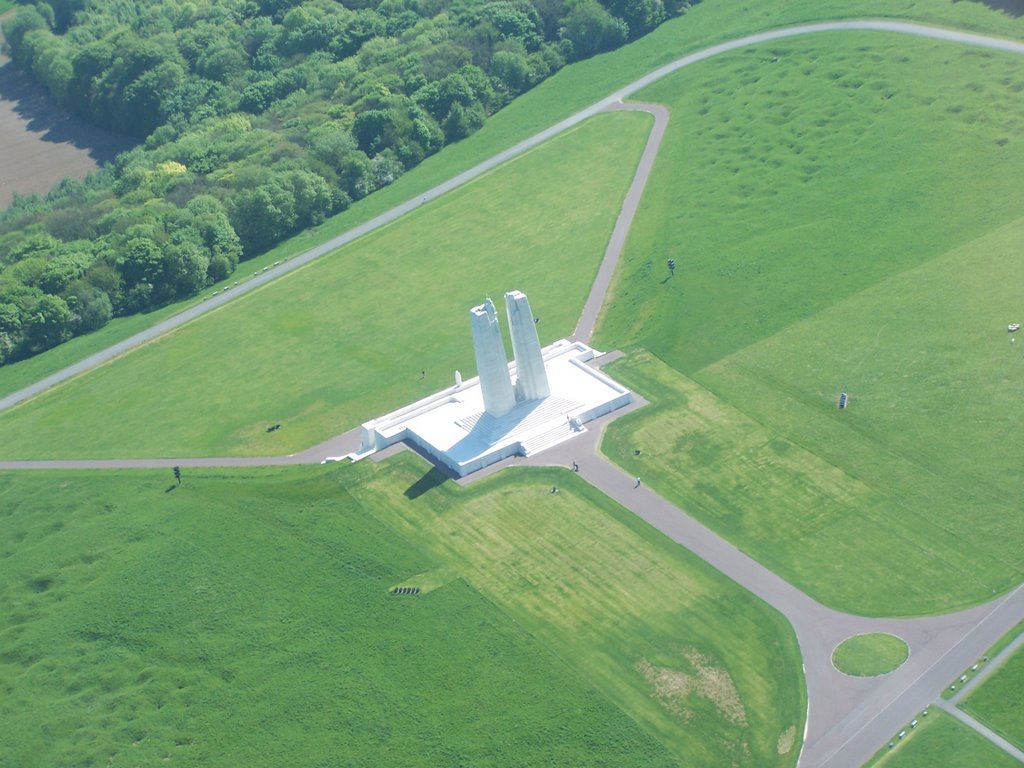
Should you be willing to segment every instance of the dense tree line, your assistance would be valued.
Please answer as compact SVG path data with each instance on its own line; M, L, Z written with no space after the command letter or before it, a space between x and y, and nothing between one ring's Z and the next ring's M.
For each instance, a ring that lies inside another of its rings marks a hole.
M112 316L141 311L193 293L231 273L238 263L386 185L427 156L475 131L495 111L569 62L621 45L683 10L684 0L304 0L52 0L21 5L3 26L7 49L16 64L34 75L61 106L100 125L138 137L142 143L84 181L66 180L45 196L19 196L0 217L0 364L27 356L104 325Z

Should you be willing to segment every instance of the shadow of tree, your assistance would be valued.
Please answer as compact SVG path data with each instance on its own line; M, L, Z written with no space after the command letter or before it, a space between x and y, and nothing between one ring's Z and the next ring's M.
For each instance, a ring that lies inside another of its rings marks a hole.
M997 10L1015 18L1024 16L1024 0L953 0L954 3L967 1L974 2L978 2L985 5L994 10Z
M99 165L111 160L119 153L139 143L136 138L100 128L63 110L46 92L42 86L8 60L0 58L0 101L9 102L8 110L19 118L21 123L17 130L28 130L38 134L41 141L68 144L84 151ZM0 115L0 123L7 122Z

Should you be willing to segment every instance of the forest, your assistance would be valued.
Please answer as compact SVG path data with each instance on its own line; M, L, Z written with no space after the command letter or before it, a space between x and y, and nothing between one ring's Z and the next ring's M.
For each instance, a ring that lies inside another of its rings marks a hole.
M0 216L0 365L16 361L103 326L113 317L145 311L191 295L231 274L238 264L388 184L429 155L477 130L489 115L570 62L610 50L640 36L688 6L683 0L307 0L53 0L20 5L3 23L6 53L43 85L59 106L106 128L137 137L140 144L85 180L65 179L45 195L19 195Z

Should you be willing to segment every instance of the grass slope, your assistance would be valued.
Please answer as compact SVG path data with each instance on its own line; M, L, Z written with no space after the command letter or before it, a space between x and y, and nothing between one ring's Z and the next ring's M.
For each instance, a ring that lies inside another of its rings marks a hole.
M486 296L517 288L529 293L543 343L572 333L649 130L650 116L617 112L596 119L404 219L401 226L388 227L162 339L1 415L4 454L11 456L90 456L264 454L295 452L449 384L456 368L471 376L474 369L467 311ZM283 422L283 430L267 436L264 427Z
M940 710L932 709L928 717L921 719L920 724L905 741L892 750L883 749L870 764L871 768L932 768L937 765L946 768L975 768L980 765L989 768L1013 768L1020 765L1016 760L973 730Z
M976 690L972 692L960 706L978 720L998 733L1019 748L1024 749L1024 653L1019 648L1010 659Z
M1024 110L1018 94L1024 86L1024 58L883 33L832 33L747 49L687 69L643 91L637 98L668 104L674 114L628 245L599 336L610 343L639 342L685 373L693 373L889 277L982 236L1022 215L1017 183L1024 166ZM665 283L667 256L677 260L676 279Z
M937 612L985 599L1024 577L1019 510L1023 479L1011 449L1024 408L1013 387L1024 361L1004 330L1021 310L1013 276L1021 265L1024 224L1016 182L1024 166L1024 112L1014 90L1024 87L1024 61L901 41L900 49L866 47L867 38L835 37L828 49L765 49L720 62L711 84L683 76L646 96L675 98L675 134L634 233L598 342L629 341L643 345L680 374L655 365L645 374L624 365L624 375L660 407L610 428L609 454L628 467L640 463L646 479L792 581L832 606L875 614ZM652 254L675 254L679 267L670 281ZM842 388L852 393L850 410L838 413L834 402ZM633 444L644 444L645 457L631 457Z
M701 3L638 41L616 51L567 67L492 117L480 132L432 157L388 187L363 200L321 226L298 235L264 256L243 264L227 283L248 277L252 270L316 245L420 193L567 116L663 64L709 45L766 29L829 19L874 17L914 20L1016 38L1024 38L1024 19L992 10L982 2L951 3L946 0L858 0L854 2L835 0L769 0L753 7L745 3ZM75 339L60 348L15 365L0 367L0 394L9 394L121 339L194 301L187 301L146 317L119 319L97 333Z
M801 685L800 662L792 631L781 616L565 470L510 470L466 488L440 482L440 475L415 456L408 453L387 461L361 489L378 515L402 537L449 566L561 656L689 766L794 765L806 701Z
M182 487L165 494L166 473L128 472L0 475L0 722L4 723L0 765L107 765L301 765L401 766L677 766L668 752L525 629L460 578L412 598L387 594L394 585L428 583L415 577L443 563L381 525L348 483L353 472L309 469L220 474L189 472ZM770 637L792 651L786 637Z

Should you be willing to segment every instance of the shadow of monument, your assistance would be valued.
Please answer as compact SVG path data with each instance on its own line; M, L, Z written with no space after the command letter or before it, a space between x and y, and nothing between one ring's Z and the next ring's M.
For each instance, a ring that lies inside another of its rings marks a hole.
M1016 18L1024 15L1024 0L969 0L971 2L977 2L985 5L994 10L999 11ZM955 3L968 1L966 0L952 0Z
M449 474L444 471L434 464L429 471L419 479L415 483L405 490L404 495L408 499L413 500L419 497L443 484L446 480L450 479Z
M40 135L39 139L46 142L68 144L87 153L90 158L99 164L109 162L118 154L136 145L139 139L96 126L63 110L47 93L43 87L8 59L0 57L0 100L12 103L11 111L26 123L22 127Z

